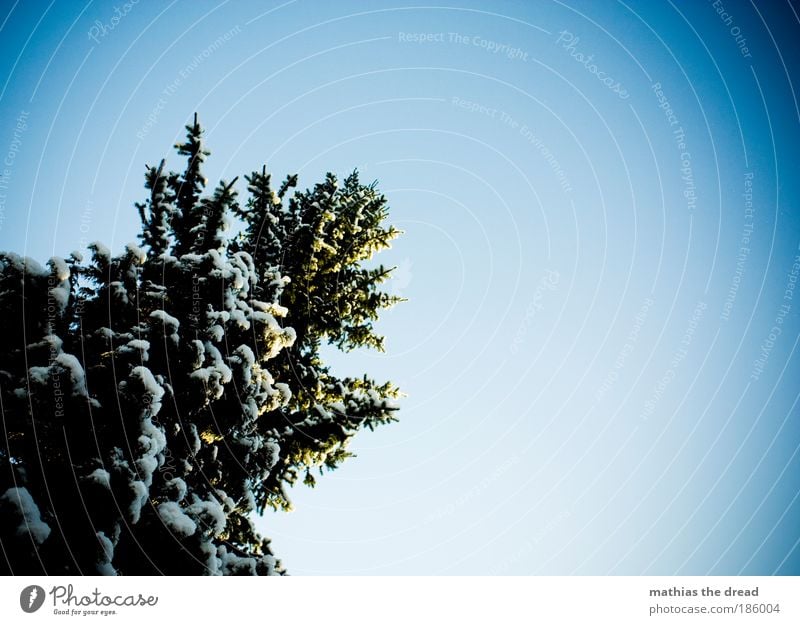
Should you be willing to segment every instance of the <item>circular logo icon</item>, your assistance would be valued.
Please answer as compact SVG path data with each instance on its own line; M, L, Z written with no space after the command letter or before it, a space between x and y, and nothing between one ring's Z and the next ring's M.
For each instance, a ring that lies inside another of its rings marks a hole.
M45 592L43 588L37 585L30 585L22 590L20 597L20 605L22 610L27 613L32 613L37 611L43 605L45 598Z

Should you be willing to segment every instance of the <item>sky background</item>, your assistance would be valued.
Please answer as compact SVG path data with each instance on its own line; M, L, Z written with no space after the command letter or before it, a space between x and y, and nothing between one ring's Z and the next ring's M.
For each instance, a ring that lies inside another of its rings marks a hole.
M800 353L800 294L793 289L800 270L798 52L800 25L797 10L785 1L765 2L702 2L492 2L481 0L432 7L416 2L30 2L2 1L0 19L0 248L46 260L100 240L117 252L136 236L145 165L165 157L175 170L183 165L171 149L197 110L212 154L205 168L210 184L266 166L277 176L298 172L301 187L311 186L330 170L343 176L357 168L389 197L392 223L406 232L380 260L399 267L389 288L409 301L384 314L379 327L388 336L386 353L329 354L336 371L392 379L406 392L399 423L357 436L352 459L310 488L293 489L294 513L269 514L257 521L291 574L800 574Z

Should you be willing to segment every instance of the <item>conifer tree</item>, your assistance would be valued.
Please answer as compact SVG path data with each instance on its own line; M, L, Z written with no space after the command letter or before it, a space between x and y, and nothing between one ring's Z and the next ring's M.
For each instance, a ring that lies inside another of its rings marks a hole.
M380 289L391 270L366 264L375 253L388 247L398 231L387 225L387 199L352 173L341 185L332 174L311 189L293 193L298 177L289 175L275 191L265 166L245 177L247 196L240 203L235 180L221 183L207 196L201 167L208 153L196 115L177 151L188 160L182 173L167 172L165 162L145 170L146 201L136 205L143 226L138 241L115 255L99 242L90 245L88 260L75 251L68 259L52 258L45 267L11 253L0 254L0 312L9 327L0 337L0 403L4 427L0 444L0 540L2 572L24 574L282 574L284 569L252 524L253 514L292 507L287 488L299 479L313 486L319 473L336 467L349 456L347 445L359 430L394 421L398 389L368 377L340 378L324 363L320 349L327 342L343 350L384 347L373 325L380 311L400 301Z

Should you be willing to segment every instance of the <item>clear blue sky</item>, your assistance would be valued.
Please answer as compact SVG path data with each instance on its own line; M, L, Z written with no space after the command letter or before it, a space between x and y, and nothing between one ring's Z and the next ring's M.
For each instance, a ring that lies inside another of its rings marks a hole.
M166 156L179 168L171 149L194 111L199 111L212 153L206 170L211 183L267 165L278 176L297 172L304 187L330 170L344 175L356 167L390 197L392 222L407 232L383 259L400 267L391 288L410 300L386 314L380 326L389 337L386 354L330 355L338 370L394 379L407 394L399 423L358 437L351 460L312 490L296 488L293 514L268 514L259 524L293 574L800 573L800 418L797 383L800 294L789 297L798 245L798 21L789 4L723 1L723 15L708 2L461 2L433 8L418 2L144 2L3 3L0 33L0 246L45 260L100 239L117 251L135 237L144 166Z

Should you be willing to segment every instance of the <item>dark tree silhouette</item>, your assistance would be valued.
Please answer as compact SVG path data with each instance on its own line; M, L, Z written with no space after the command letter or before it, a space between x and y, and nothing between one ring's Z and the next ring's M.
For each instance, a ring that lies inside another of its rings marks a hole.
M279 574L285 572L251 522L254 513L291 507L286 487L301 479L313 487L317 470L333 469L348 457L347 444L358 431L395 420L397 388L368 378L338 378L323 361L319 348L328 342L345 351L359 347L384 348L372 325L381 310L400 300L379 289L391 270L365 263L399 233L386 225L387 201L372 185L362 185L355 172L341 183L331 174L310 190L292 193L298 179L292 175L274 189L266 167L247 176L247 200L239 202L234 181L221 183L207 195L201 166L207 155L196 115L184 142L175 148L188 159L183 173L167 172L164 162L146 169L147 200L137 206L142 223L140 242L113 256L100 242L91 244L87 262L76 252L66 259L51 258L46 267L11 253L0 254L0 314L6 326L0 336L0 397L3 429L0 444L0 542L3 574Z

